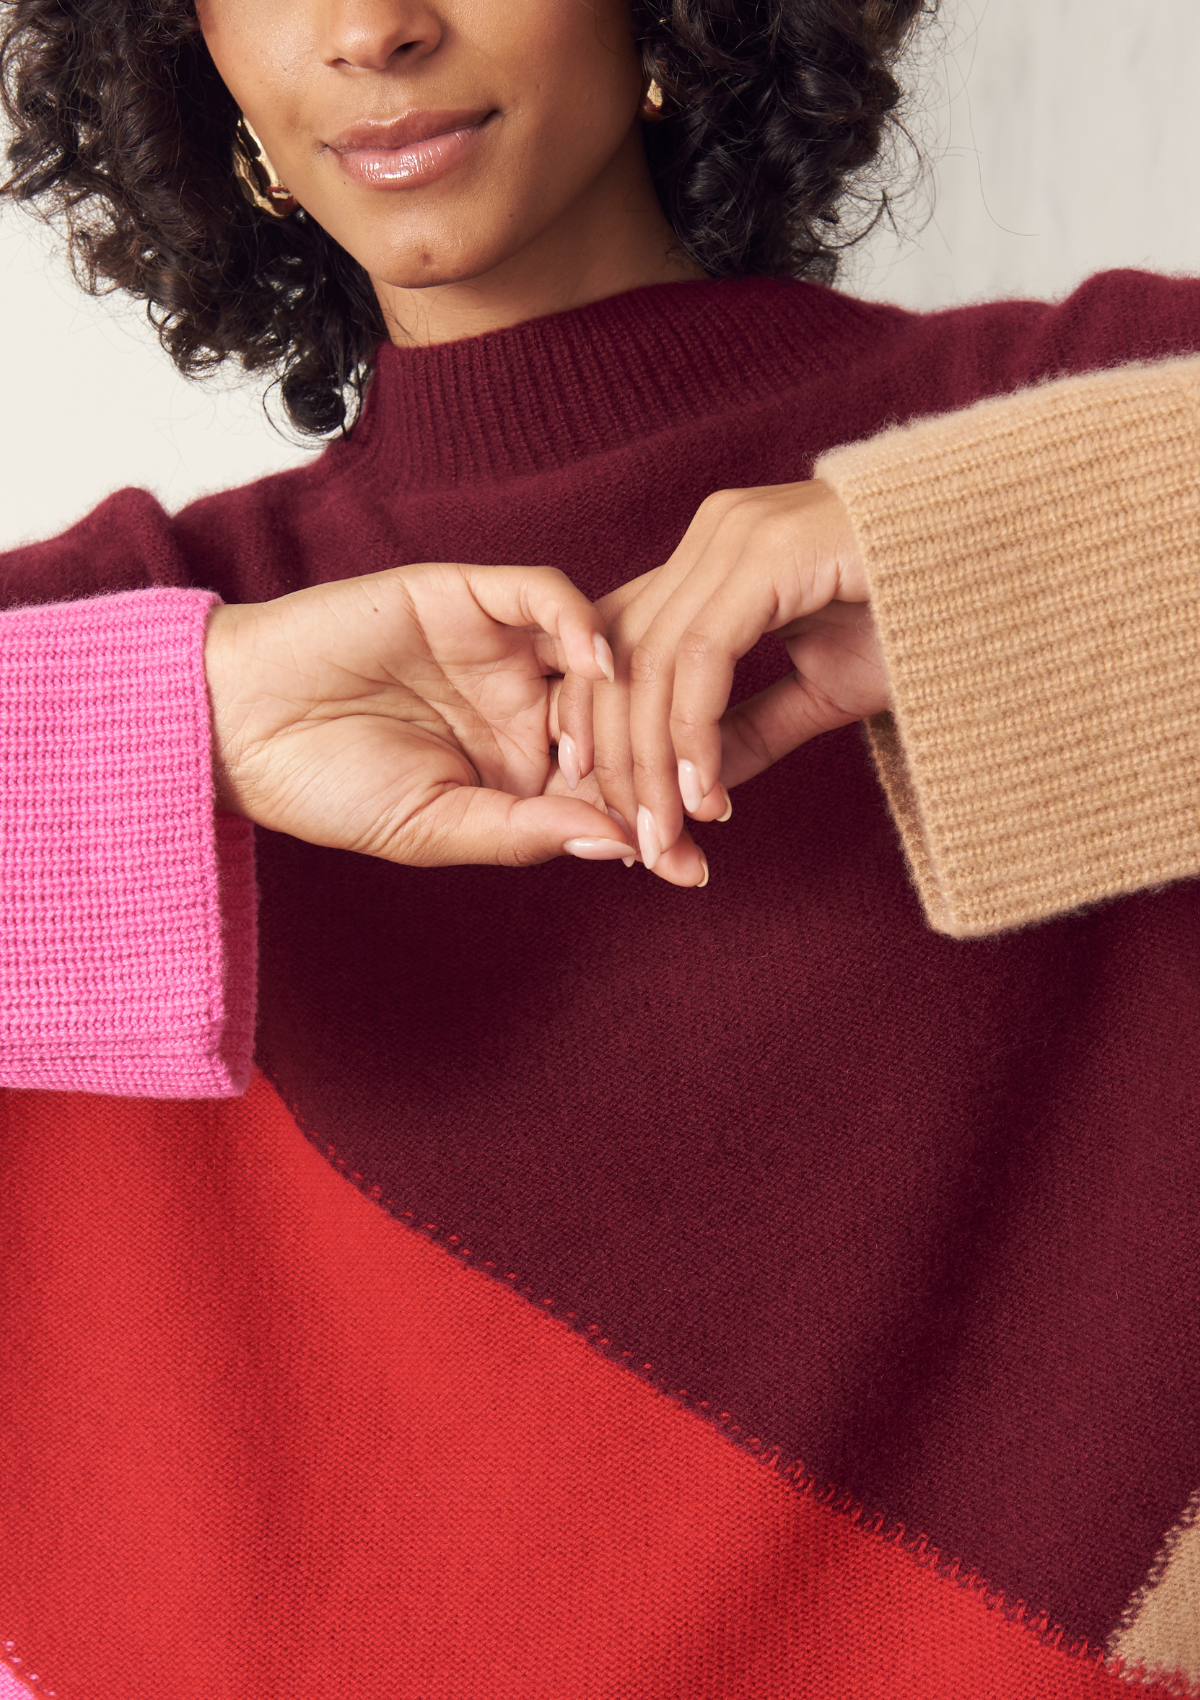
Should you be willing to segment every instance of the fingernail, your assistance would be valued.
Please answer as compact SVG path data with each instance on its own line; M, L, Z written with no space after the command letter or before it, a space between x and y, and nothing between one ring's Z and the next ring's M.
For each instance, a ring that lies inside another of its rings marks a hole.
M724 812L716 818L716 823L722 823L726 822L731 818L732 812L732 802L728 791L723 786L722 789L726 804Z
M644 806L639 808L637 818L637 836L643 862L647 869L652 871L661 853L661 844L652 812Z
M629 830L629 822L622 813L605 802L605 807L624 834L626 838L632 838L633 834ZM622 861L626 867L637 867L637 855L622 855Z
M629 846L610 839L603 839L580 837L566 841L563 845L564 852L582 859L600 860L627 859L629 851Z
M607 641L602 634L596 633L593 639L593 646L596 659L609 683L615 683L615 666L613 654Z
M620 826L628 839L634 837L627 822L619 812L610 806L606 805L609 814ZM637 858L633 855L629 855L623 858L624 865L628 868L635 866Z
M559 767L569 787L573 791L578 787L581 777L581 769L577 747L569 734L561 734L558 743L558 761Z
M705 856L701 852L701 858L703 866L703 878L694 889L703 889L709 882L709 865Z
M699 771L694 763L682 759L678 764L678 780L684 807L690 813L694 812L702 805L704 794L700 779Z

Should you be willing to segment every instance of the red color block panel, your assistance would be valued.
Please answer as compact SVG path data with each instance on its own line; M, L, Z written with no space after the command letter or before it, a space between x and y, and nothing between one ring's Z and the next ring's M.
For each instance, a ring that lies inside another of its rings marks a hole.
M0 1095L3 1254L0 1258L0 1639L56 1700L492 1700L790 1700L810 1694L824 1700L1072 1700L1131 1692L1118 1678L1055 1649L917 1559L800 1492L520 1297L387 1217L303 1139L273 1091L259 1078L243 1101L175 1103L22 1093Z

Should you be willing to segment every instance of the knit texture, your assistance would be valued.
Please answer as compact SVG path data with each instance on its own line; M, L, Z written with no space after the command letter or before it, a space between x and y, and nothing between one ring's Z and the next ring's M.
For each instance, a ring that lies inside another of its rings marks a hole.
M1047 1700L1128 1694L1113 1634L1140 1621L1136 1658L1177 1688L1200 1678L1172 1575L1190 1592L1183 1526L1200 1482L1200 978L1200 883L1188 879L977 941L934 932L919 904L860 727L808 742L738 791L730 822L695 826L713 872L703 893L564 856L536 868L410 868L260 830L258 1077L244 1095L209 1103L0 1091L0 1644L58 1700L279 1700L376 1693L400 1700ZM1200 351L1200 283L1125 274L1095 280L1063 304L1004 303L921 316L770 278L660 286L434 350L383 347L358 425L308 465L168 516L146 493L120 492L63 537L0 556L0 596L8 607L162 584L253 602L404 561L543 562L563 568L592 600L663 562L711 491L801 480L835 447L1061 376ZM787 651L770 637L738 663L733 694L744 701L787 674Z
M869 442L824 456L816 467L849 507L866 560L875 618L888 666L895 711L872 722L872 747L931 924L956 938L988 934L1200 872L1200 479L1200 361L1172 360L1156 367L1102 373L979 404L962 414L894 429Z
M203 661L204 622L219 597L201 590L152 589L61 604L13 609L0 617L0 1079L13 1087L90 1090L127 1096L217 1097L246 1090L253 1035L256 943L252 828L248 822L214 812L210 719Z
M1169 1677L1179 1672L1191 1677L1192 1691L1200 1690L1200 1491L1192 1498L1179 1525L1170 1532L1143 1587L1135 1595L1108 1645L1116 1667Z
M922 1526L884 1528L730 1443L725 1434L574 1333L504 1266L500 1281L471 1266L469 1245L442 1247L381 1211L332 1155L305 1141L268 1083L257 1077L243 1098L210 1105L22 1094L0 1105L0 1251L37 1241L39 1305L4 1316L18 1349L0 1355L0 1398L11 1438L0 1480L0 1661L19 1661L38 1700L799 1700L1135 1700L1100 1655L940 1555ZM20 1292L18 1259L0 1261L0 1296ZM1169 1685L1139 1699L1167 1700Z

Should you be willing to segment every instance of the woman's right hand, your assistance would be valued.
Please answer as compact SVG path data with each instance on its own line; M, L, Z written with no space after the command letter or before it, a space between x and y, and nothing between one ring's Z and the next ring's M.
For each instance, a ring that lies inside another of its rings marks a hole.
M880 712L891 703L887 672L869 604L869 586L853 524L835 489L819 480L714 493L702 504L668 562L621 587L599 603L616 658L616 685L568 676L556 700L555 719L582 749L608 807L636 828L643 864L675 885L697 886L707 882L707 863L687 832L686 821L726 820L731 810L728 790L759 773L811 738ZM727 707L737 661L767 632L782 638L794 670L748 700Z
M570 795L542 795L554 768L551 750L552 682L567 670L598 683L612 672L601 616L561 572L548 568L473 566L438 563L411 566L307 588L266 603L220 605L209 618L204 656L214 727L214 772L218 807L307 841L419 866L462 863L533 864L567 853L596 861L627 857L633 850L610 815Z

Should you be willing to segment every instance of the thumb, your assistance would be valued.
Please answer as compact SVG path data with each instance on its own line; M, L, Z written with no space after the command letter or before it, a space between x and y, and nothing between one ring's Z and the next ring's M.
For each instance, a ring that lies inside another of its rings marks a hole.
M797 623L804 629L793 635L784 634L796 670L755 697L727 711L722 719L722 780L726 787L744 782L813 737L872 716L892 706L888 674L870 610L865 606L834 602L812 619Z
M851 707L814 688L810 680L793 673L754 697L726 712L721 721L722 758L720 779L727 788L744 783L814 737L864 718L864 711L856 705Z
M612 817L581 800L563 796L516 797L500 791L458 784L443 791L407 820L398 840L378 852L387 859L419 866L490 864L515 867L538 864L565 854L596 861L623 859L636 853Z

